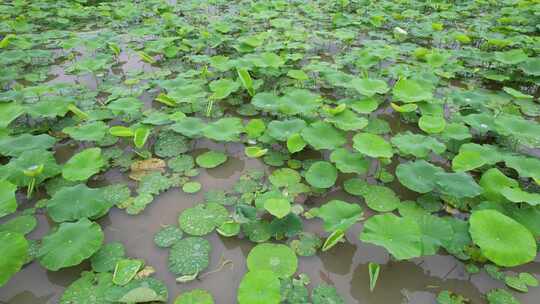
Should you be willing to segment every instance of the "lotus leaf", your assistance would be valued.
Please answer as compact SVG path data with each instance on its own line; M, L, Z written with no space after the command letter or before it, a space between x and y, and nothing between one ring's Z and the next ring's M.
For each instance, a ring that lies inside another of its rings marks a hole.
M0 180L0 218L10 214L16 211L17 207L17 202L15 194L18 187L8 181L4 180Z
M107 290L113 286L112 279L112 274L107 272L101 273L83 272L80 278L69 285L62 295L60 300L60 304L76 304L74 303L89 304L106 303L108 302L105 297Z
M2 257L0 260L0 286L3 286L10 278L12 276L20 270L27 258L29 246L28 241L24 237L24 235L16 232L4 231L0 233L0 254Z
M324 304L328 303L341 304L345 304L345 301L338 294L335 287L330 286L323 283L315 288L313 289L312 298L313 304Z
M276 170L270 175L269 179L272 184L273 185L277 187L288 187L296 184L300 182L301 178L300 174L295 170L288 168L282 168Z
M125 286L113 286L106 291L106 300L110 302L129 303L129 304L136 303L159 302L166 302L168 299L168 293L167 288L163 282L153 278L145 278L143 279L133 280Z
M306 123L303 119L290 119L281 121L275 120L269 123L267 131L269 136L273 137L277 140L284 141L288 139L291 135L299 133L306 127Z
M352 173L363 174L367 173L369 166L368 161L359 153L350 152L344 148L338 148L333 151L330 155L330 159L342 173Z
M196 159L196 163L200 166L204 168L214 168L224 163L227 159L227 155L221 152L215 151L209 151L199 155Z
M174 304L214 304L214 300L212 296L208 291L201 289L194 289L187 292L185 292L178 296L175 300Z
M189 148L186 140L184 136L180 134L175 133L171 131L163 131L158 134L158 137L154 146L154 151L157 156L162 157L173 157L183 153L187 152Z
M424 158L428 156L430 152L438 154L442 153L446 150L446 146L435 138L409 132L405 133L402 133L395 136L391 139L392 144L398 148L401 154L406 155L412 155L418 158Z
M129 283L135 276L139 270L144 264L142 260L132 259L120 259L116 264L113 276L113 283L120 286L123 286Z
M305 147L307 143L304 140L300 134L292 134L287 140L287 148L290 153L294 153L302 151Z
M496 264L501 266L510 267L527 263L531 261L536 257L537 247L536 242L532 234L523 226L511 218L495 210L480 210L472 213L470 220L470 233L474 243L480 247L483 255ZM512 243L512 247L507 245Z
M177 227L173 226L167 226L163 228L154 236L154 243L159 247L165 248L170 247L183 238L183 233L181 229Z
M359 130L365 128L368 124L368 119L359 116L351 110L346 109L341 112L332 116L326 117L326 121L330 122L340 129L346 131Z
M444 118L444 117L436 115L426 114L428 115L423 115L419 118L418 124L420 128L421 129L427 133L432 134L439 133L443 132L446 126L446 122Z
M199 182L187 182L182 186L182 190L187 193L194 193L199 192L202 186Z
M362 208L357 204L350 203L339 200L331 200L320 207L316 209L315 215L320 218L324 221L324 228L327 232L331 232L336 230L340 230L345 231L357 222L359 221L363 214Z
M172 170L175 172L185 172L192 169L194 166L194 162L193 157L189 155L182 154L174 157L168 160L167 165Z
M123 245L118 242L106 243L103 247L102 247L92 256L90 260L93 270L100 273L107 272L113 272L118 261L124 258L125 254L125 250Z
M199 236L206 235L227 220L228 212L224 207L216 203L211 202L206 204L199 204L193 207L184 210L178 218L181 230L189 234Z
M351 81L350 86L355 89L361 94L370 97L376 94L382 94L387 93L389 89L385 81L377 79L363 78L365 79L355 79Z
M107 133L108 129L108 125L101 121L92 122L77 126L64 128L62 131L67 134L72 138L79 141L101 141Z
M209 256L211 249L210 243L205 239L198 237L187 237L175 243L170 249L168 261L168 269L173 273L177 275L189 275L199 273L208 267L209 263Z
M366 189L362 194L364 198L366 203L370 209L380 212L385 212L392 211L398 208L400 204L400 200L399 199L392 189L384 186L374 185L369 185Z
M21 135L12 137L8 137L0 138L0 154L6 156L11 156L13 157L20 156L23 152L36 149L49 149L55 144L56 140L52 137L46 134L35 135L28 134L26 133Z
M410 79L400 79L395 85L393 89L393 94L394 98L398 100L406 103L413 102L428 101L432 99L433 97L432 89L428 86L422 82Z
M289 201L285 199L279 198L271 198L267 200L266 200L264 204L264 208L271 214L277 217L278 218L282 218L289 214L291 210L291 205Z
M240 85L239 83L234 81L230 79L219 79L221 80L217 80L210 82L209 87L213 94L210 98L217 99L223 99L227 97L239 89Z
M321 105L320 96L319 96L307 90L301 89L295 89L280 98L279 103L278 110L284 114L289 115L294 115L304 113L311 113L315 111Z
M277 276L272 271L266 270L258 270L254 271L252 270L245 274L238 289L238 304L277 304L281 302L280 286L280 282Z
M331 163L324 161L319 161L312 164L306 173L305 177L308 183L314 187L319 188L328 188L332 187L335 183L337 178L337 171L335 167Z
M100 189L92 189L83 184L62 188L54 194L47 204L47 211L49 216L56 222L74 221L83 218L95 218L106 214L113 205L112 203L106 200L102 190Z
M303 139L314 148L318 150L325 149L335 149L341 146L346 143L346 139L342 131L335 129L331 124L323 122L317 122L307 127L302 130L301 134Z
M153 172L143 176L141 179L137 190L139 194L143 195L155 195L160 193L170 188L172 185L171 181L167 177L163 176L160 172Z
M536 193L530 193L522 190L518 188L513 188L505 186L500 189L500 193L507 199L512 202L518 203L523 202L528 204L532 206L540 205L540 194Z
M24 174L24 171L36 166L44 165L41 173L35 177L35 183L38 184L49 178L59 174L61 170L52 153L44 150L30 150L23 152L18 158L12 158L8 164L0 167L0 180L4 179L18 186L27 186L31 183L32 178Z
M307 232L299 234L299 240L293 240L290 244L291 247L298 256L311 256L315 255L317 251L322 245L322 241L320 237L314 234Z
M244 128L242 122L239 118L233 117L226 117L206 125L203 130L204 136L210 139L218 141L224 141L228 142L233 141L239 141L239 135L243 132Z
M186 117L181 119L181 120L170 126L170 129L187 137L192 138L197 138L202 135L202 131L206 124L199 118L193 117Z
M93 175L99 172L104 165L105 165L105 161L102 156L100 148L88 148L72 156L64 166L62 170L62 176L66 179L72 181L82 181L86 180Z
M361 153L374 158L391 158L393 155L392 147L385 139L380 136L374 134L366 133L358 133L353 138L353 147Z
M0 232L12 232L19 233L25 235L31 232L35 229L37 225L37 221L34 215L22 215L11 219L8 221L0 225Z
M104 235L99 225L84 218L72 223L61 223L58 229L44 237L42 241L42 245L39 251L39 258L41 265L50 270L55 271L59 269L72 266L77 265L97 252L103 243Z
M289 277L296 272L298 261L294 251L286 245L280 244L263 243L256 246L251 250L247 258L247 266L249 271L259 271L270 270L276 275L281 278Z
M437 188L441 193L459 198L468 197L474 197L482 193L482 189L474 180L471 176L465 173L461 172L456 173L436 172L435 177Z
M503 289L494 289L490 291L489 291L487 295L487 299L489 302L489 304L520 304L520 302L509 292Z

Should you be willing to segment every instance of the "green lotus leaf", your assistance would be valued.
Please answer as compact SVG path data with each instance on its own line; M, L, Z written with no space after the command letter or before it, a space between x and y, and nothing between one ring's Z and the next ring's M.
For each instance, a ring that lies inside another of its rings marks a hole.
M265 242L271 238L270 224L265 221L252 221L250 222L244 223L241 227L244 234L248 237L250 241L257 243Z
M540 58L530 58L521 63L520 67L523 72L528 75L535 76L540 76Z
M212 295L207 291L202 289L195 289L188 291L181 294L176 298L174 304L214 304L214 300Z
M446 145L440 142L435 138L418 134L414 134L409 132L398 134L391 139L392 144L400 150L400 154L407 155L412 155L418 158L424 158L428 156L430 152L434 153L439 154L443 153L446 149Z
M290 153L294 153L302 151L305 147L307 143L304 140L300 134L297 133L292 135L287 139L287 148Z
M526 143L530 141L533 146L537 145L537 138L540 131L540 124L533 122L535 121L526 120L519 116L515 115L499 115L494 121L495 130L500 134L507 136L513 136L524 141Z
M191 170L194 166L194 160L192 156L190 155L183 154L175 156L167 161L167 166L172 170L179 173L184 172Z
M437 188L441 193L459 198L470 197L474 197L482 193L482 189L474 180L471 176L463 172L454 173L438 172L435 175Z
M358 79L354 79L350 82L350 86L355 89L361 94L370 97L376 94L383 94L389 91L389 87L385 81L377 79L370 79L368 78L360 79L356 78Z
M515 188L519 186L518 182L504 175L501 171L496 168L491 168L484 172L479 182L479 184L483 189L482 195L491 201L498 202L503 202L505 199L501 192L502 188L508 187Z
M420 128L421 129L427 133L432 134L439 133L443 132L446 126L446 122L443 116L433 115L427 114L429 115L422 115L419 120L418 124Z
M507 199L512 202L519 203L523 202L528 204L532 206L540 205L540 194L536 193L530 193L522 190L518 188L514 188L505 186L500 189L500 193Z
M88 148L76 154L70 158L64 166L62 170L62 176L66 179L72 181L84 181L93 175L99 172L104 165L105 165L105 161L102 156L100 148Z
M5 180L0 180L0 218L15 212L18 206L15 194L17 190L17 186Z
M240 232L241 227L240 223L238 223L234 221L226 221L218 227L217 227L216 231L221 235L226 237L230 237L238 235Z
M503 91L515 98L520 99L533 99L534 97L534 96L522 93L523 92L514 89L510 87L503 87Z
M156 141L154 145L154 152L157 156L162 157L173 157L186 152L189 150L188 142L187 142L185 137L182 135L169 130L166 130L159 133Z
M245 131L249 139L255 139L261 136L267 129L265 122L261 119L259 118L255 118L250 120L249 121L245 126Z
M418 161L405 163L400 164L396 169L396 175L401 184L410 189L417 192L422 193L427 193L433 190L436 186L436 181L434 177L437 173L441 172L444 173L443 169L435 166L423 160Z
M24 174L24 171L36 166L43 165L43 171L39 175L35 177L36 185L51 177L55 176L61 172L60 166L57 164L53 154L49 151L41 150L30 150L23 152L18 158L12 158L8 164L0 167L0 179L5 179L18 186L28 186L32 180L32 178Z
M362 194L368 207L373 210L380 212L386 212L394 210L398 208L400 204L400 200L399 199L392 189L384 186L374 185L369 185L366 189Z
M511 218L495 210L481 210L473 212L470 218L470 227L469 231L475 244L479 246L483 255L499 266L510 267L521 265L530 262L536 257L537 249L537 244L532 234L522 225ZM512 243L512 247L507 245Z
M0 286L3 286L15 274L19 271L26 261L28 254L29 245L23 234L9 231L0 232L0 254L2 258L0 260Z
M196 158L196 162L200 167L207 168L214 168L222 164L227 161L227 155L221 152L215 151L209 151L200 155Z
M116 115L124 114L129 115L133 115L134 116L139 113L144 105L142 101L137 98L131 97L123 97L125 98L120 98L113 101L108 104L107 107L110 110Z
M229 117L220 119L209 124L203 129L203 133L205 137L218 141L239 141L239 135L243 132L244 128L241 119L234 117Z
M112 279L112 274L107 272L101 273L83 272L80 278L76 280L67 287L60 300L60 304L75 304L73 303L89 304L106 303L108 302L105 297L107 290L113 286Z
M74 221L83 218L95 218L106 214L113 205L112 203L106 200L102 190L100 189L92 189L83 184L62 188L54 194L47 204L47 214L56 222Z
M170 247L183 238L183 233L181 229L177 227L173 226L167 226L163 228L160 231L154 235L154 243L159 247L166 248Z
M335 183L337 179L337 170L331 163L324 161L319 161L312 164L306 173L305 177L308 183L314 187L319 188L328 188L332 187Z
M167 177L162 175L161 172L153 172L143 176L139 182L138 186L137 191L140 195L156 195L168 189L172 186L172 181ZM152 201L152 198L150 198L148 203ZM141 202L147 199L145 198L139 202Z
M240 88L240 84L237 82L233 80L229 79L221 79L210 82L209 87L213 94L211 97L213 99L223 99L227 97L231 94L235 92Z
M16 102L1 102L0 105L0 129L3 129L8 127L10 123L25 113L25 109L23 106Z
M68 127L63 129L62 131L67 134L72 138L79 141L99 141L103 140L109 129L108 125L101 121L95 121L73 127Z
M262 93L258 93L252 98L251 102L256 108L267 111L275 111L279 108L281 101L280 97L277 96L272 93L266 92L260 92Z
M422 233L422 255L432 255L437 254L439 248L451 242L454 234L452 226L449 222L439 217L428 214L425 214L416 219Z
M301 134L303 139L314 148L318 150L325 149L330 149L330 150L338 148L346 143L346 139L343 132L334 128L331 124L319 121L314 123L307 127L302 130Z
M480 167L486 164L485 159L481 154L475 151L461 151L452 159L452 169L457 172L462 171L470 171Z
M358 195L358 196L362 195L366 193L370 185L364 180L357 178L353 178L346 180L344 183L344 190L348 193L354 195Z
M107 272L113 272L118 261L119 261L125 257L125 251L124 247L121 243L117 242L112 242L106 244L102 247L92 256L90 260L93 270L100 273Z
M39 260L42 266L47 269L55 271L59 269L72 266L77 265L97 252L103 243L104 235L99 225L84 218L72 223L63 223L54 231L43 238L41 247L39 250Z
M266 149L256 146L249 146L244 149L244 152L247 157L254 158L258 158L264 156L268 151L268 149Z
M286 245L280 244L263 243L256 246L251 250L247 258L247 266L249 271L254 272L269 270L279 277L282 278L290 277L296 272L298 264L298 260L293 250Z
M113 276L113 283L117 285L123 286L129 283L135 276L144 263L142 260L134 259L119 259L116 264Z
M205 239L198 237L187 237L175 243L170 249L168 261L168 269L173 273L177 275L190 275L198 273L207 268L209 264L209 256L211 249L211 244Z
M378 135L367 133L358 133L353 138L353 146L356 150L365 155L375 158L391 158L393 155L392 146L382 137Z
M444 138L452 139L457 140L463 140L471 138L472 136L470 132L468 127L465 124L461 123L448 123L445 128L441 135Z
M336 166L339 171L343 173L352 173L363 174L367 173L369 168L369 164L367 160L359 153L350 152L344 148L338 148L333 151L330 155L330 159Z
M294 115L304 113L311 113L317 110L321 103L321 99L320 96L309 91L304 89L295 89L288 92L280 98L278 109L281 113L288 115Z
M185 232L189 234L199 236L206 235L227 220L228 216L228 211L221 205L211 202L206 204L199 204L193 207L184 210L180 215L178 219L180 228Z
M371 113L377 109L380 101L376 98L374 97L370 97L368 98L361 99L355 100L345 101L348 107L354 111L360 114L367 114Z
M271 198L267 200L266 200L264 204L264 208L271 214L277 217L278 218L282 218L289 214L291 210L291 205L289 201L285 199L279 198Z
M337 292L336 288L332 286L323 283L320 285L313 289L312 298L313 304L324 304L328 303L339 304L344 304L346 303L343 299Z
M277 187L288 187L296 184L300 182L301 178L300 174L295 170L288 168L283 168L273 171L272 173L269 177L269 179L272 184L273 185Z
M342 130L347 131L359 130L365 128L368 124L367 118L359 116L351 110L346 109L340 113L327 117L326 121L330 122L338 128Z
M19 233L25 235L31 232L36 228L37 224L37 220L35 216L31 215L21 215L7 221L0 225L0 232L12 232Z
M496 60L504 64L513 65L515 65L523 62L527 60L528 58L527 54L521 49L514 49L516 50L512 50L501 52L495 52L494 55L495 60Z
M475 152L481 155L482 159L485 164L495 164L503 160L504 156L502 152L495 146L489 145L481 145L473 143L467 143L462 145L461 145L459 149L459 153L470 152Z
M202 134L202 130L204 129L205 125L204 121L199 118L195 117L185 117L180 120L174 124L170 126L170 129L187 137L192 138L199 138Z
M430 101L433 97L432 88L425 84L425 83L410 79L400 79L395 85L393 89L393 97L397 100L407 103L411 102Z
M136 303L159 302L167 302L168 298L168 291L166 285L162 282L153 278L146 278L140 279L133 280L125 286L118 286L114 285L107 290L105 295L108 302L116 303L116 302L129 304Z
M516 156L512 155L514 156L505 157L504 160L507 167L514 169L518 172L520 177L530 177L536 180L540 181L540 160L536 158L520 156Z
M314 234L308 232L304 232L299 234L299 239L291 241L290 246L298 256L314 256L317 252L317 250L322 246L322 241L320 237Z
M182 191L184 191L186 193L194 193L199 192L202 186L199 182L186 182L182 187Z
M23 152L36 149L40 149L45 150L49 149L53 147L56 141L56 139L46 134L34 135L26 133L18 136L0 138L0 154L6 156L10 156L15 157L20 156Z
M388 212L387 214L377 215L370 217L364 224L364 229L359 237L361 241L385 247L397 260L402 260L422 256L422 232L415 218L411 218L399 217Z
M339 200L331 200L320 207L316 209L315 215L323 220L324 224L324 229L328 232L332 232L336 230L340 230L345 231L357 222L359 221L363 214L363 211L360 205L346 202Z
M521 304L511 293L503 289L493 289L487 293L487 299L489 302L489 304Z
M305 120L293 118L295 119L290 119L281 121L275 120L270 122L267 129L268 135L275 139L280 141L284 141L288 139L291 135L299 133L307 126Z
M266 270L258 270L254 271L252 270L245 274L239 286L237 299L239 304L277 304L281 302L280 285L279 279L272 271Z

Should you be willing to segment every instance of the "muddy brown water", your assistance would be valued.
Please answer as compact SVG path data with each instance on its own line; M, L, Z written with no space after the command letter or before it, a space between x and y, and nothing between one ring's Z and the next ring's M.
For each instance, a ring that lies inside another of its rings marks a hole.
M393 261L383 248L359 242L357 237L362 228L359 223L346 233L347 242L339 244L330 250L313 257L299 257L299 272L309 274L313 286L322 283L332 284L345 299L346 303L375 304L409 303L414 304L434 304L437 293L443 290L450 290L468 297L472 303L487 303L481 294L493 288L503 287L502 283L496 281L483 272L473 275L467 273L462 262L449 255L437 255L406 261ZM178 294L194 288L204 288L212 293L218 303L236 303L236 290L246 270L245 260L253 244L245 239L220 237L215 232L205 237L212 243L211 263L206 272L217 269L224 260L233 261L219 271L206 276L202 279L185 284L176 283L174 275L167 270L168 250L155 247L152 236L164 225L176 225L178 216L181 211L204 200L204 191L211 189L230 189L240 176L248 170L257 169L263 170L267 167L258 160L245 158L239 145L225 145L202 142L195 148L225 150L231 156L225 164L215 169L203 170L196 179L204 185L198 194L186 194L178 189L172 189L162 194L142 213L136 216L127 215L123 210L114 209L99 221L105 233L106 242L119 241L125 245L127 256L141 258L156 269L154 276L167 284L169 292L169 303L173 302ZM45 270L35 261L26 266L0 289L0 304L57 304L64 289L79 276L80 272L90 268L88 263L54 272ZM339 187L325 196L310 200L313 207L332 199L340 199L361 204L368 214L368 209L359 198L346 194ZM369 291L368 262L381 263L381 273L374 293ZM38 228L28 236L33 239L40 238L46 234L51 224L44 215L40 215ZM538 303L540 288L532 288L528 294L515 294L525 304ZM324 234L321 221L314 219L305 222L304 230ZM514 270L531 272L540 276L540 261ZM113 171L105 175L106 181L113 182L125 181L124 176Z

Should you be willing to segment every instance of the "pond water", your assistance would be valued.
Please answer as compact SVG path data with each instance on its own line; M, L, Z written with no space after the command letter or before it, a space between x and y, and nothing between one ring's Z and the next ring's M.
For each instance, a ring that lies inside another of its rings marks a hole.
M346 233L346 242L316 256L299 258L299 273L307 273L315 286L320 283L326 283L334 286L347 303L372 304L406 303L415 304L434 304L436 296L441 290L451 290L468 298L474 303L486 303L481 295L494 288L501 288L505 285L491 278L483 271L472 276L466 272L463 263L448 255L437 255L400 262L392 260L384 248L360 242L357 237L363 227L358 223ZM127 215L123 210L113 209L99 221L105 233L106 242L121 241L125 246L127 255L143 259L157 271L153 276L165 282L169 290L169 304L179 293L196 288L204 288L212 293L218 303L235 303L238 285L246 271L246 257L254 244L247 240L223 237L213 233L206 237L212 244L211 262L206 275L202 273L202 278L189 283L180 284L175 282L175 276L167 270L168 250L156 247L152 239L163 225L176 225L179 212L204 200L204 191L211 189L230 189L242 174L254 169L265 170L266 166L258 160L245 157L242 145L236 144L225 145L202 141L196 144L196 150L203 151L207 149L226 151L230 156L226 163L216 168L202 171L196 180L203 184L203 190L196 194L187 194L178 189L170 190L160 195L143 213L136 216ZM81 271L91 269L88 263L56 272L44 270L36 261L25 267L0 289L0 304L50 304L57 303L64 289L79 277ZM350 195L341 190L336 190L324 196L304 202L314 207L333 198L361 204L365 211L369 210L359 198ZM375 291L369 292L368 262L381 263L381 273ZM40 215L38 228L28 236L33 239L39 239L49 231L51 224L44 215ZM525 304L536 304L540 293L537 288L526 294L514 293ZM304 230L325 235L321 220L313 219L305 223ZM127 181L125 176L116 171L111 171L104 177L107 183ZM540 275L540 261L515 269ZM68 158L62 149L61 158Z

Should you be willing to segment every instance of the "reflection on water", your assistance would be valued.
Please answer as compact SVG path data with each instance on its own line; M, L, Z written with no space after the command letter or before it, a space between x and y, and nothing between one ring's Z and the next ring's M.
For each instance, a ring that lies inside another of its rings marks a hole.
M451 256L439 255L399 262L393 261L383 248L359 242L358 235L362 229L361 224L357 224L346 233L347 242L339 244L330 250L313 257L300 257L299 262L299 272L307 273L312 278L312 286L321 283L333 284L348 303L371 304L391 304L395 303L434 304L437 293L443 290L450 290L470 298L473 303L486 303L481 294L497 287L503 287L502 283L493 280L483 272L472 276L466 273L463 264ZM174 275L167 270L168 250L157 248L153 242L153 236L164 225L176 225L178 214L183 210L203 201L205 189L230 189L239 177L248 170L266 168L258 159L247 159L243 154L243 145L217 144L207 141L197 141L194 156L208 150L225 151L230 156L227 162L220 167L208 170L203 169L195 179L203 184L203 190L196 194L186 194L178 189L172 189L160 195L141 215L129 216L122 210L114 209L99 221L105 233L107 242L118 241L123 243L129 256L143 259L156 269L155 277L165 282L170 290L170 304L179 293L195 288L209 289L219 303L236 303L236 290L243 275L246 271L245 259L253 245L249 241L236 238L225 238L214 233L206 237L212 244L211 264L206 271L216 270L224 259L233 262L219 271L208 275L203 279L184 284L176 284ZM57 304L64 288L77 278L81 271L90 268L88 263L56 272L47 271L34 261L12 278L0 291L0 303L19 304ZM332 199L338 199L362 204L366 217L372 215L360 199L338 189L328 193L326 197L310 198L306 203L312 208ZM374 293L369 291L368 262L381 263L381 273ZM47 233L51 224L44 215L38 215L38 229L30 234L30 238L38 239ZM326 236L319 219L306 221L305 230ZM526 304L539 303L534 298L540 296L538 289L532 288L529 293L516 295ZM119 171L111 170L104 177L108 182L127 181ZM540 274L540 263L534 263L515 270Z

